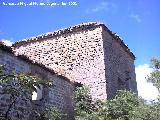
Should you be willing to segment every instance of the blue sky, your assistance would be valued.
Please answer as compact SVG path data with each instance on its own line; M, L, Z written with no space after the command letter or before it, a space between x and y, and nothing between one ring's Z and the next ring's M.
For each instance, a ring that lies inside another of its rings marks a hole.
M160 6L159 8L160 0L72 0L33 0L35 1L29 0L0 0L0 40L9 40L13 42L26 38L37 35L67 27L84 22L96 21L100 21L106 24L106 26L114 32L115 32L123 38L125 42L133 52L137 58L135 62L136 68L140 65L149 64L150 57L156 57L160 56L160 22L159 24L160 18ZM4 3L6 4L9 2L15 2L13 3L22 2L27 3L34 2L41 3L39 2L48 3L56 3L61 4L61 2L67 3L66 7L61 5L57 6L15 6L3 5ZM77 5L74 6L68 5L68 2L76 2Z

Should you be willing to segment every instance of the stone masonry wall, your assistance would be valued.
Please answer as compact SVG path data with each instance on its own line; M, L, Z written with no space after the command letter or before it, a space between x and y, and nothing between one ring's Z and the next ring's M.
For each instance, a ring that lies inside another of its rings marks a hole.
M135 73L134 59L129 55L121 45L117 42L116 38L114 38L108 33L106 29L103 29L103 38L104 50L105 56L104 54L105 64L106 75L107 87L107 98L111 98L114 97L117 91L118 90L122 89L126 89L131 90L137 93L137 89Z
M78 30L75 32L63 34L60 36L50 38L46 38L42 40L39 40L18 46L15 47L15 53L21 55L26 55L30 59L32 60L40 63L62 75L68 78L72 81L80 82L81 83L86 85L91 89L91 93L93 98L103 99L107 99L106 90L105 65L104 64L104 55L102 37L102 28L101 26L97 26L84 30L83 31L83 27Z
M68 113L69 117L73 117L74 113L73 108L72 94L73 96L74 85L70 82L65 79L44 69L38 66L25 61L20 59L16 57L12 54L4 51L0 49L0 65L5 65L6 70L9 72L15 71L18 73L23 73L21 72L27 73L31 73L37 75L42 78L48 80L52 80L54 85L54 86L48 89L49 88L43 88L42 96L43 96L42 100L38 101L33 101L34 103L38 102L40 106L34 106L38 107L43 110L43 107L46 106L53 106L57 107L60 111ZM27 111L26 114L23 115L26 116L22 119L20 120L26 120L29 116L30 111L32 107L32 104L28 103L23 103L23 101L19 102L16 107L19 109L24 109ZM2 113L7 109L7 105L9 101L9 99L5 96L7 95L0 95L0 113ZM17 120L16 113L15 114L13 110L12 117L13 117L12 120Z

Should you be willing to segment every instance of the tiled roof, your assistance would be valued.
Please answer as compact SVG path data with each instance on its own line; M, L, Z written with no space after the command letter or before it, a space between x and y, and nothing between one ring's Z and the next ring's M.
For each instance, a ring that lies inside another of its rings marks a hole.
M57 31L51 32L44 34L34 37L33 37L19 41L13 44L12 47L17 47L22 45L25 44L37 41L43 40L47 38L50 38L60 36L64 34L76 32L86 30L90 28L101 26L107 31L108 31L111 36L115 39L116 39L118 43L122 46L127 53L129 53L130 56L134 59L135 59L135 56L134 55L128 47L124 42L118 35L114 33L105 26L105 24L98 22L90 22L86 23L82 23L74 26L72 26L68 28L61 29Z
M35 37L27 38L29 39L24 39L20 41L14 43L13 46L13 47L20 46L23 44L33 42L35 41L44 39L49 38L60 36L64 34L71 33L84 30L94 27L100 26L102 23L94 22L91 22L87 23L82 23L77 25L62 29L52 32L44 33L46 34L39 35Z
M114 32L113 32L107 28L104 24L102 24L103 28L107 31L108 31L109 34L116 40L117 40L117 41L124 49L135 61L135 59L136 58L132 51L128 48L128 45L124 43L123 39L117 34Z

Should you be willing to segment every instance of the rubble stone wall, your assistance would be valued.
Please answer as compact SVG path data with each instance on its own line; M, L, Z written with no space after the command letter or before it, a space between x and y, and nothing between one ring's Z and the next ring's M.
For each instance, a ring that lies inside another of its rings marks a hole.
M15 53L19 55L25 55L32 60L40 63L62 75L73 81L79 82L89 87L91 91L92 98L98 99L102 99L111 98L116 94L117 90L122 89L130 89L137 92L135 77L134 55L132 55L124 43L120 44L117 39L112 33L105 29L103 25L93 26L83 30L83 26L74 32L74 31L68 33L64 33L58 36L53 36L49 38L43 38L30 42L25 43L19 46L15 46Z
M102 28L103 27L99 26L98 27L94 27L84 30L80 30L75 32L63 34L60 36L49 38L47 38L43 40L39 40L25 44L15 47L15 53L21 55L26 55L30 59L45 65L47 67L68 78L72 81L80 82L81 83L86 85L90 88L91 92L92 98L101 99L107 99L106 90L105 65L104 64L104 54L102 36Z
M117 41L115 37L114 39L104 28L103 31L103 42L104 50L105 56L104 54L105 64L106 75L107 89L107 97L110 98L114 97L116 94L117 90L124 89L132 90L133 91L137 93L137 88L135 71L134 60L125 50Z
M8 73L13 72L11 71L16 71L16 73L31 73L40 77L46 80L50 80L53 81L54 86L48 89L49 88L43 88L42 96L42 100L36 101L33 101L35 104L34 106L38 107L39 107L40 110L43 109L44 106L52 106L56 107L61 111L67 113L69 117L73 117L74 113L73 108L73 101L72 99L73 95L74 85L69 81L62 77L52 73L38 66L27 62L18 58L12 54L4 51L0 49L0 65L4 65L5 68ZM23 118L20 119L22 120L26 120L29 116L30 111L31 113L31 109L33 104L29 103L30 102L26 103L24 101L20 101L20 103L16 104L16 107L19 109L24 109L27 111L24 115L23 113ZM10 101L8 97L5 95L0 95L0 114L1 114L7 110L7 105ZM17 120L17 115L13 110L12 115L12 120ZM37 106L35 102L39 102L39 106Z

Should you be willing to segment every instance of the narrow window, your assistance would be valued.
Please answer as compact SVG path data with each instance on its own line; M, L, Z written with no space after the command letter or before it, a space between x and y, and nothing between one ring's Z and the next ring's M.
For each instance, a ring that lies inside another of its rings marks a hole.
M37 87L37 92L33 92L32 95L32 100L38 100L42 99L42 95L43 87L44 86L40 85L40 89L38 88Z

